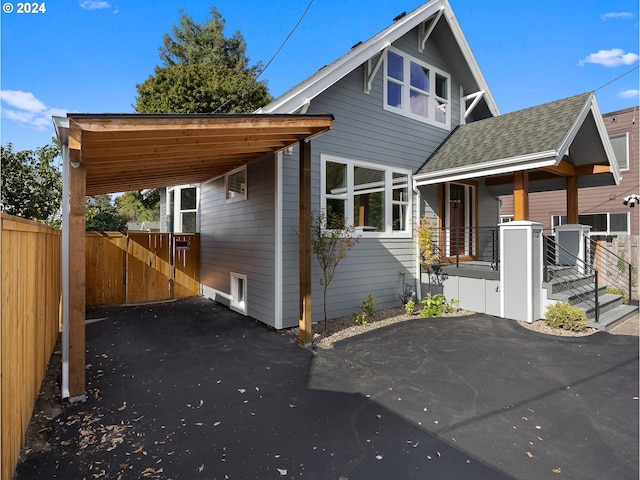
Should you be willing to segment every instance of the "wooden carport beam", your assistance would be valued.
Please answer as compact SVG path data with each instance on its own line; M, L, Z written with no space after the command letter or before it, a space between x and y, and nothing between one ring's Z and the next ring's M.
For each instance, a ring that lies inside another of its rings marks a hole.
M514 220L529 220L528 175L528 171L519 171L514 173L514 186L513 190L514 204Z
M85 221L86 169L80 158L80 151L75 149L69 149L70 165L65 165L69 170L69 252L68 260L69 266L69 358L69 401L84 400L86 392L85 375L85 289L86 283L85 274Z
M299 328L299 346L305 347L311 344L312 340L311 265L311 238L312 234L311 221L311 148L310 141L300 141L299 146L299 261L299 297L300 305Z

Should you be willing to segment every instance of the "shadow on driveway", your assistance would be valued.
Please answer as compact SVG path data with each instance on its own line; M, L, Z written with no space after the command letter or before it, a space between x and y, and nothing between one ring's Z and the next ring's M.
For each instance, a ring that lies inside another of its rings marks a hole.
M483 316L411 322L373 331L315 353L299 348L292 339L206 299L194 298L164 304L96 309L88 312L87 339L88 402L68 406L51 424L50 451L32 456L18 466L17 478L107 478L226 479L246 478L375 479L638 478L638 338L601 334L581 340L554 340L519 328L515 323Z

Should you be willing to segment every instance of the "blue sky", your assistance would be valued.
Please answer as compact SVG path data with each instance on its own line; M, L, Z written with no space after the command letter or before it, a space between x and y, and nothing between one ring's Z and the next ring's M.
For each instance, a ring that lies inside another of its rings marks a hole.
M17 2L13 2L14 12L1 14L1 144L12 142L16 150L31 149L49 143L54 133L50 115L63 115L67 112L98 113L131 113L135 102L136 84L145 81L159 62L158 50L163 38L179 20L179 9L183 9L199 22L204 21L214 3L226 21L227 36L238 29L246 39L250 61L267 63L308 6L308 0L205 0L51 0L44 2L45 13L16 14ZM594 0L535 2L520 0L450 0L451 5L501 111L505 113L595 89L600 108L603 113L639 105L638 53L638 0ZM397 14L415 9L421 0L315 0L300 26L261 78L267 80L271 94L276 97L348 51L357 42L366 40L389 25ZM633 69L630 73L604 87L600 87Z

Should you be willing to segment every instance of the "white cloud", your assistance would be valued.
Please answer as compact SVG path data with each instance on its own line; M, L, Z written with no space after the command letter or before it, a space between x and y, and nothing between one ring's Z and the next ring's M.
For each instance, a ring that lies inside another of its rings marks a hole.
M579 61L578 65L583 66L587 63L598 64L607 67L616 67L622 65L631 65L637 62L640 57L634 53L626 53L621 49L614 48L609 50L601 50L596 53L589 54L585 59Z
M48 106L38 99L30 92L25 92L17 90L1 90L0 97L2 104L1 115L11 121L41 131L52 127L52 116L65 116L67 111L63 109Z
M85 0L79 3L79 5L82 8L88 10L107 9L111 8L111 4L109 2L97 0Z
M629 89L631 90L626 90L619 93L618 96L627 99L635 98L639 98L640 96L640 90L636 89Z
M622 19L633 18L633 14L630 12L609 12L601 15L601 20L606 21L606 20L617 19Z

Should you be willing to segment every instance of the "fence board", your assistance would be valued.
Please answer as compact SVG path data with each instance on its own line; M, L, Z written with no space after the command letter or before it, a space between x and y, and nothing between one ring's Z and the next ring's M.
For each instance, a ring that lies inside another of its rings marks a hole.
M173 237L191 242L188 250L180 250L172 256L172 237L166 233L131 233L127 236L119 233L103 233L87 232L86 252L87 256L86 289L86 305L91 306L146 302L200 295L200 272L199 259L200 243L198 234L178 234ZM176 265L171 264L171 258L175 259Z
M0 396L1 400L0 417L0 446L1 456L0 479L5 480L12 478L27 427L32 416L33 409L48 362L56 343L60 325L61 277L61 231L1 213L0 252L0 266L2 282L0 286L1 307L0 312Z

